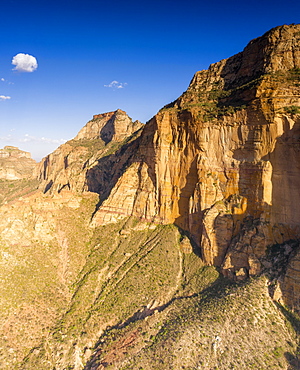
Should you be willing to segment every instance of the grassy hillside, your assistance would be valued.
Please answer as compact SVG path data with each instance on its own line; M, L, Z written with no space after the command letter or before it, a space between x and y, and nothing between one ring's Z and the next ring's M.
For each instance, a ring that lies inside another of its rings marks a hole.
M194 267L186 272L183 254L180 248L181 235L175 226L156 226L144 223L139 223L132 218L121 223L98 228L90 240L89 249L85 264L72 287L73 294L67 309L44 342L28 355L21 366L22 369L47 369L57 366L57 368L81 368L82 364L89 359L93 348L101 335L109 327L126 325L139 312L151 307L155 308L163 306L179 294L183 285L190 281L195 285L196 279L195 275L196 271L202 268L202 261L194 254Z
M147 320L133 322L123 329L117 328L109 331L100 339L93 360L84 368L87 370L104 369L138 369L143 370L166 369L217 369L221 370L234 369L299 369L299 362L297 358L297 346L299 330L299 320L283 308L275 305L268 295L265 278L258 278L243 284L234 284L222 278L214 280L213 268L206 268L199 273L199 279L210 276L211 285L200 293L193 296L174 299L170 305Z
M154 226L131 218L117 224L101 227L95 230L89 244L89 251L84 265L72 286L72 296L66 310L56 322L43 342L31 350L20 365L20 369L130 369L151 370L164 369L298 369L298 336L300 325L297 317L272 301L269 296L266 278L260 277L241 283L234 283L220 276L214 267L204 266L186 237L174 226Z
M38 185L38 181L35 179L28 179L12 180L8 180L0 179L0 207L4 202L8 202L18 198L18 197L26 195L31 192L35 191Z

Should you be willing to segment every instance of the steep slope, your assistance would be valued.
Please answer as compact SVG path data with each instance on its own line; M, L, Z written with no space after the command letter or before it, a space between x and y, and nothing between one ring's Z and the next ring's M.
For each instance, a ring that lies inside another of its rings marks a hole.
M124 329L114 328L101 337L93 357L85 368L86 370L115 369L143 369L147 370L160 369L218 369L222 370L233 369L298 369L299 363L295 355L296 347L291 344L296 342L295 331L289 324L285 316L280 313L270 298L263 279L254 280L245 285L235 286L221 279L199 294L192 297L174 300L165 311L149 317L147 321L133 322Z
M0 149L0 179L5 180L16 180L33 177L34 173L34 170L37 164L31 157L30 153L21 150L15 147L11 146L7 146L3 148L5 149Z
M38 166L37 162L31 158L31 154L12 146L5 146L4 149L0 149L0 205L13 199L17 198L30 192L39 185L36 179L36 173Z
M259 274L264 268L263 262L269 245L299 239L300 214L298 205L299 201L300 169L299 164L300 114L300 25L278 27L249 43L243 52L213 65L207 70L196 73L187 91L178 100L162 109L146 126L140 139L139 148L129 167L118 180L107 200L103 202L93 219L93 225L99 225L132 215L144 219L166 224L174 223L188 232L199 247L204 260L208 264L222 267L223 273L233 277Z
M77 137L61 146L53 153L48 156L39 164L38 179L9 180L1 180L1 191L4 203L0 209L0 262L1 266L0 277L1 284L0 291L0 328L0 361L2 369L18 368L21 360L33 348L39 345L44 337L50 336L51 328L66 310L73 295L78 275L85 264L87 257L91 251L90 243L94 232L88 225L99 201L99 194L87 190L98 187L98 178L87 181L87 173L97 166L105 167L109 172L116 151L123 146L127 147L133 138L140 135L133 130L141 128L142 124L138 122L133 123L124 111L118 111L95 117L79 133ZM116 124L115 132L106 143L100 138L99 131L113 128ZM98 136L93 134L91 126L98 127Z
M111 180L113 171L112 167L116 167L116 171L118 175L122 166L126 162L127 158L123 157L120 164L116 166L116 159L114 154L119 148L132 141L132 139L139 135L139 130L143 127L142 123L138 121L132 122L131 118L123 111L119 109L114 112L94 115L92 120L87 123L79 132L75 138L62 145L55 151L43 159L40 164L38 178L41 182L40 188L45 192L51 191L49 193L59 192L63 189L79 192L85 191L100 192L99 188L105 188ZM128 150L128 156L132 156L134 149Z
M243 52L210 66L208 70L196 73L187 91L174 102L165 107L144 126L132 120L121 110L94 116L74 139L61 146L41 162L37 178L40 185L30 184L32 192L17 199L6 197L9 202L0 206L0 314L0 362L3 369L77 370L124 369L264 369L295 369L299 368L298 353L299 318L282 305L286 304L294 311L299 312L299 202L300 25L278 27L250 42Z

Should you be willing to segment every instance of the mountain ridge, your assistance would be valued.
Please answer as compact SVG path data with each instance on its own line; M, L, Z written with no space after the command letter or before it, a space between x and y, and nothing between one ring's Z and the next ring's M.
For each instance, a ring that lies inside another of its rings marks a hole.
M275 28L249 43L242 52L195 74L186 92L162 109L144 125L137 121L133 122L122 110L95 115L79 132L77 136L43 159L36 170L38 183L31 185L32 193L13 199L0 207L1 284L0 299L2 334L0 338L0 360L4 368L75 370L125 369L240 368L268 369L273 368L296 369L299 364L298 354L300 278L299 256L300 224L299 202L300 84L300 25L283 25ZM34 327L27 327L30 317Z
M34 170L36 166L36 161L31 158L31 153L23 151L16 147L12 146L6 146L2 149L0 149L0 179L7 180L18 180L33 176Z

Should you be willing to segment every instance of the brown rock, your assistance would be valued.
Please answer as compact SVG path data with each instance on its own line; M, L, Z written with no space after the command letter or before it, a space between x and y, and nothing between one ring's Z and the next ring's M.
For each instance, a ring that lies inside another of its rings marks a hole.
M300 253L299 249L294 257L290 259L290 261L286 273L282 282L280 282L280 289L283 295L278 297L286 305L300 314L300 292L299 288L300 280Z
M118 109L117 111L97 115L83 127L75 138L62 145L56 150L41 161L38 177L41 182L41 188L46 192L59 192L63 189L73 190L81 192L86 190L101 193L103 188L108 188L108 184L110 183L114 165L118 165L113 154L126 140L130 142L130 137L144 125L138 121L132 122L131 118L124 112ZM125 156L120 162L123 164ZM100 161L101 157L105 157L104 159Z
M187 232L198 246L206 263L219 266L225 274L239 279L243 276L253 276L261 273L263 260L269 245L300 237L300 182L299 149L300 135L300 25L278 27L250 42L242 52L230 58L211 65L207 71L196 72L187 91L175 101L162 109L140 131L141 123L133 121L121 110L94 116L74 139L63 145L44 159L40 165L39 177L42 190L53 197L64 192L96 192L101 196L90 226L95 227L132 216L148 222L167 224L174 223ZM298 299L294 293L287 293L292 303ZM287 277L285 281L286 286L296 286ZM287 292L293 288L282 288Z
M34 176L34 172L37 165L36 161L32 159L30 153L21 150L16 147L10 146L5 146L4 149L0 149L0 179L11 180L16 180L25 178L29 178Z
M94 115L92 120L90 121L82 128L74 139L74 140L87 139L102 139L106 144L111 141L119 142L123 140L131 135L136 131L142 127L142 123L138 121L132 122L131 118L122 110L118 109L117 111Z
M187 91L177 100L163 109L147 123L139 140L136 154L130 160L130 164L121 176L94 217L93 226L117 220L131 215L161 223L174 223L190 233L200 248L205 261L209 264L215 264L233 272L246 269L250 275L256 275L261 269L260 259L264 256L268 245L299 237L300 229L299 160L300 116L290 111L290 106L300 106L299 68L300 64L300 25L278 27L250 42L243 52L213 65L206 71L196 72Z

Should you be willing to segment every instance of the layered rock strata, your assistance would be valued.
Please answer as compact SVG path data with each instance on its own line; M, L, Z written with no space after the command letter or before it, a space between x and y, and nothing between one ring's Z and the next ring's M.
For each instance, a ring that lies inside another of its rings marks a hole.
M91 191L100 194L100 201L91 223L93 227L117 221L128 216L134 216L147 221L166 224L174 223L187 232L198 246L206 264L219 266L225 275L239 278L259 274L264 268L263 262L268 246L299 238L300 228L299 194L300 86L300 25L278 27L250 42L242 52L230 58L211 65L208 70L197 72L193 78L187 91L174 102L165 107L143 127L139 122L134 122L121 110L97 115L81 130L75 138L60 147L41 162L39 174L40 186L44 193L54 194L63 190L79 192Z
M32 159L30 153L23 151L16 147L12 146L5 146L4 149L0 149L0 179L11 180L16 180L33 177L35 168L37 165L36 161Z
M132 120L124 111L118 109L117 111L96 115L82 128L74 139L69 141L61 146L42 160L40 164L38 179L41 181L41 188L45 192L55 193L65 189L78 192L87 191L100 192L110 183L114 165L116 161L114 154L121 146L129 143L138 133L143 126L142 122ZM125 160L125 156L117 167L120 167ZM133 155L129 152L129 156Z
M179 99L164 108L147 123L139 140L138 150L95 215L92 224L96 226L132 215L151 221L165 224L174 223L188 231L201 250L203 258L207 264L220 266L225 274L231 276L246 276L259 274L263 268L261 260L266 254L269 245L299 238L300 229L299 192L300 173L299 158L300 122L300 25L278 27L249 43L244 51L228 59L211 65L207 71L197 72L192 80L188 89Z
M300 24L276 28L250 43L242 52L195 74L187 91L174 102L165 107L144 126L131 120L122 110L96 115L75 137L41 161L38 177L40 188L16 189L13 197L5 197L0 210L0 289L1 328L0 343L0 361L4 369L98 369L106 367L137 369L141 367L175 369L186 367L220 366L224 368L243 366L260 369L297 367L297 324L293 329L289 322L298 322L291 314L273 303L269 296L296 311L300 311L299 165L300 125ZM248 276L267 275L239 286L219 277L219 271L235 280L245 280Z

